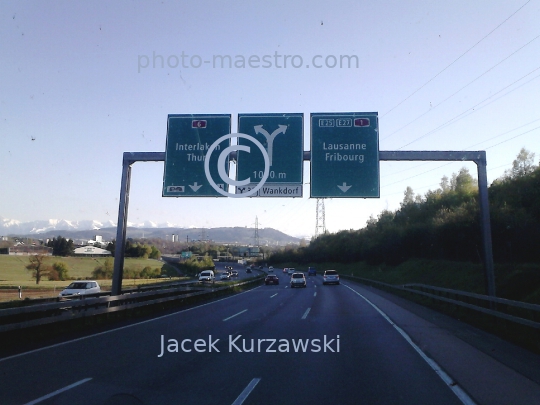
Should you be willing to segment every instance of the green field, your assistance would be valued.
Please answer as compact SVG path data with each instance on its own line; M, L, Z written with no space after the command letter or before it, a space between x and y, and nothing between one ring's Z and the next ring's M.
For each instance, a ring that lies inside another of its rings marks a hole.
M71 281L49 281L46 276L41 280L39 285L36 285L36 281L32 276L32 272L26 269L26 265L29 263L28 256L20 256L0 255L0 288L15 288L19 286L36 289L35 288L51 289L63 287L68 285ZM68 266L69 272L70 279L81 279L90 278L95 267L105 264L105 258L65 257L50 256L47 260L46 264L51 265L56 262L63 262ZM146 266L162 268L165 264L160 261L152 259L132 258L125 258L124 269L129 268L137 270L141 270ZM136 279L138 280L124 280L123 286L136 285L157 281L155 280ZM111 286L111 280L100 280L100 285L106 289Z

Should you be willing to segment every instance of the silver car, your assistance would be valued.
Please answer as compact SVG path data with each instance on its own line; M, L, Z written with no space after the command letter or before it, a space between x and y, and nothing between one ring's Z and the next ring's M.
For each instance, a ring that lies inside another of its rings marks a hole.
M85 295L97 293L101 292L100 286L96 281L92 281L83 280L79 281L74 281L59 294L59 297L64 297L76 295Z
M327 270L324 272L323 279L323 285L330 284L340 284L340 281L339 276L336 270Z

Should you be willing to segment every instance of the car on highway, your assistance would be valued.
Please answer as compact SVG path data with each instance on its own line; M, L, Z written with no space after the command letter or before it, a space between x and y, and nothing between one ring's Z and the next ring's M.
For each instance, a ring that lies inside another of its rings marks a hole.
M282 272L287 274L288 272L288 268L284 268L283 270L284 271Z
M323 285L330 284L340 284L340 281L338 273L336 270L325 270L323 277Z
M316 276L316 269L313 267L309 267L308 270L308 276Z
M279 285L279 278L275 275L267 275L265 279L265 285L271 285L269 284Z
M84 295L93 294L101 292L100 286L97 281L89 280L80 280L78 281L74 281L62 291L60 292L59 297L64 297L76 295Z
M231 276L236 277L239 275L238 271L236 270L232 270L231 272Z
M268 269L269 272L273 272L274 270L273 266L270 266Z
M250 269L249 267L246 269L246 273L252 273L251 267Z
M287 272L290 276L291 275L296 272L295 268L288 268Z
M220 280L230 280L231 276L230 277L229 273L225 272L220 274Z
M299 287L303 287L305 288L307 284L306 281L305 275L302 273L296 272L291 275L290 286L292 288Z
M203 270L199 275L199 280L200 282L209 281L213 281L215 278L214 272L211 270Z

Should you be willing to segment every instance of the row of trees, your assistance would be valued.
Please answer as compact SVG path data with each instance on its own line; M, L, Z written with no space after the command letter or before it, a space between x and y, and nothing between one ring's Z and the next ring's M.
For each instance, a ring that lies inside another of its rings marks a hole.
M125 247L124 254L125 257L133 257L137 258L154 259L159 260L161 256L161 252L154 245L150 245L143 243L133 242L128 240ZM116 241L112 241L107 246L106 250L110 251L113 257L114 257L116 246Z
M477 182L464 167L450 178L443 177L438 190L428 192L423 196L414 194L411 188L407 187L400 209L393 211L384 210L375 218L370 218L365 228L323 235L312 241L308 247L279 252L273 255L269 261L273 263L292 261L301 263L330 261L341 262L365 261L371 264L387 263L394 266L411 258L441 259L476 262L481 260L481 241ZM534 155L523 148L510 169L490 186L489 192L494 260L500 262L540 262L540 174L540 168L534 165Z
M146 266L141 270L133 269L128 267L124 268L123 274L123 278L130 279L145 279L158 278L165 274L169 276L177 276L175 269L169 268L164 269L159 267L152 268L151 266ZM114 270L114 264L112 258L107 258L103 265L96 266L92 272L92 277L97 280L112 279Z
M75 248L73 240L64 238L64 237L59 236L48 241L47 246L53 248L53 256L70 256L73 252Z

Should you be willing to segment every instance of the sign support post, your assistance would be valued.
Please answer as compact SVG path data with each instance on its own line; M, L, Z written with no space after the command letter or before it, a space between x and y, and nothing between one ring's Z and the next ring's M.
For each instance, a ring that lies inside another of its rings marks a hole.
M138 161L165 161L165 152L124 152L123 157L122 173L117 230L115 251L114 260L114 267L112 283L111 296L121 295L124 260L124 254L126 238L127 220L129 201L129 196L131 176L131 168L132 164Z

